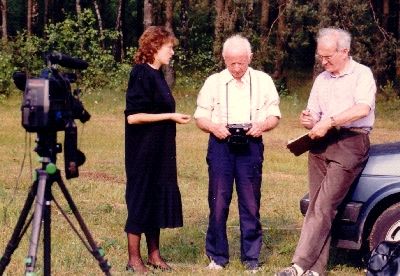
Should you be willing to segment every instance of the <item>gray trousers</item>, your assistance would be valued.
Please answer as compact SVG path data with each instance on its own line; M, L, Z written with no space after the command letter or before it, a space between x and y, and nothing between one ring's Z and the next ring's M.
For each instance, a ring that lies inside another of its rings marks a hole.
M369 148L370 144L368 135L351 132L347 130L340 130L332 132L320 142L309 152L308 163L310 205L305 216L300 237L292 262L306 270L310 269L324 275L328 261L331 236L331 225L337 213L337 208L343 200L348 192L351 185L360 174L365 166L368 158Z

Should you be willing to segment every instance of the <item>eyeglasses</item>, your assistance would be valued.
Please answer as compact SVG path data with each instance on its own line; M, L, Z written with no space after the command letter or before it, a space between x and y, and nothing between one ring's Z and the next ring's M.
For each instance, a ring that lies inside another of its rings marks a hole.
M316 56L314 57L320 61L323 61L325 59L326 61L330 61L338 52L338 50L335 50L337 51L333 54L328 56L322 56L318 54L314 55Z

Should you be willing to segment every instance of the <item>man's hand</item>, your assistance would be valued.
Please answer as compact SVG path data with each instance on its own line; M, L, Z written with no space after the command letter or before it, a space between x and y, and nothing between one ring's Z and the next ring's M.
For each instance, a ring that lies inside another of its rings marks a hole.
M252 127L247 131L246 135L248 135L254 137L258 137L262 136L263 131L264 127L264 124L262 123L254 122L256 123L252 123Z
M310 131L308 135L309 135L311 139L314 139L324 137L328 131L331 127L331 122L329 118L320 121L316 123L312 129Z
M306 109L308 110L303 110L300 115L300 122L304 127L308 129L312 129L316 123L311 115L311 114L310 110Z
M224 140L222 139L226 139L230 134L229 130L227 129L226 125L220 124L211 123L209 131L215 136L219 139Z

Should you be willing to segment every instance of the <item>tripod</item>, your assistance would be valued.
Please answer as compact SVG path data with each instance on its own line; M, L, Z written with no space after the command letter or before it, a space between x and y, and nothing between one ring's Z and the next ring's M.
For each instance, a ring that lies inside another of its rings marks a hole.
M61 144L56 143L56 133L47 134L39 133L37 141L38 145L35 150L41 158L42 167L35 170L36 174L36 178L31 187L11 237L6 247L5 252L0 261L0 275L2 275L10 261L13 253L18 246L29 225L32 224L28 255L25 261L25 275L34 275L40 234L43 223L43 275L51 275L51 201L54 201L56 205L85 246L98 262L99 266L105 275L110 275L110 267L104 257L103 250L97 246L89 230L79 212L73 200L62 179L60 172L55 166L56 154L61 152ZM57 183L79 225L81 230L84 234L86 241L74 226L60 206L53 197L51 189L53 183ZM28 221L27 219L35 197L36 199L34 211Z

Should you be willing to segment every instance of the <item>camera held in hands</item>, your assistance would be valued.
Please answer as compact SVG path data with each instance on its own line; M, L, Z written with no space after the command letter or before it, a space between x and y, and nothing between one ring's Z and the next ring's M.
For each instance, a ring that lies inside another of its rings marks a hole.
M245 124L228 124L227 127L229 131L231 134L228 138L228 143L233 146L240 146L247 145L249 141L249 139L247 135L246 134L248 130L252 127L252 123L247 123Z

